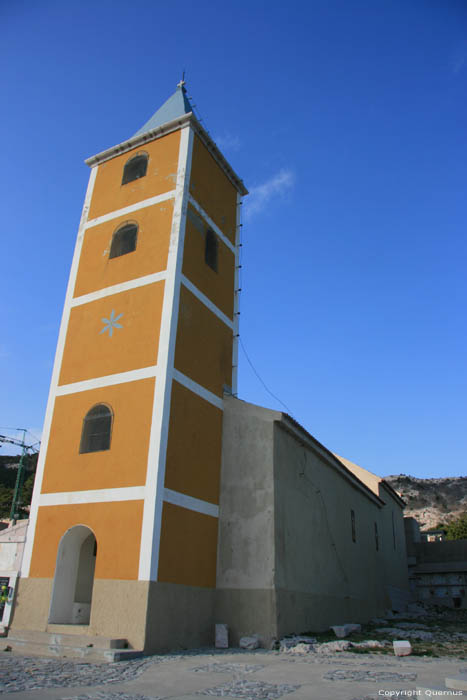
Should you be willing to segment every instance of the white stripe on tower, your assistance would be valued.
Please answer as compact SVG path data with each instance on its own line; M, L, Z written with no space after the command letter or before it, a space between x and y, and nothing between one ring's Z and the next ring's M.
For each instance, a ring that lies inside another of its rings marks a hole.
M219 509L218 505L202 500L189 496L188 495L165 488L164 491L164 500L168 503L216 518L219 516Z
M91 199L94 187L98 166L94 166L91 170L88 186L82 212L68 284L55 357L46 412L40 453L37 467L29 520L28 530L21 570L21 576L26 578L29 574L39 503L39 495L41 491L45 461L50 433L51 423L65 343L71 308L71 303L78 270L78 265L84 237L84 233L88 217Z
M161 281L165 281L166 270L140 277L100 289L100 290L76 297L72 301L72 307L77 306L91 302L109 296L117 294Z
M110 386L151 378L157 376L157 366L150 366L139 369L98 377L58 386L56 392L56 396L60 396Z
M175 189L141 201L129 206L119 209L113 211L90 220L86 223L86 228L94 227L112 220L132 213L141 209L146 208L173 198L175 195Z
M214 394L201 385L197 383L188 376L183 374L178 370L174 368L173 371L173 379L194 393L221 410L223 410L224 406L222 398Z
M120 502L125 501L144 500L145 486L138 486L134 487L126 487L107 489L65 492L44 493L40 495L40 507L48 507L60 505L73 505L78 504L101 503Z
M232 252L235 253L235 246L231 242L225 235L217 225L195 199L190 195L189 200L190 203L197 211L206 222L209 226ZM238 196L237 199L238 202Z
M226 316L207 296L203 293L187 278L182 274L181 279L183 285L195 296L213 313L229 327L229 328L233 329L233 321Z
M181 131L179 156L172 225L166 275L157 365L158 371L154 398L146 483L146 494L143 515L139 569L139 580L157 580L164 487L166 456L169 424L171 393L181 280L182 264L193 145L193 131L188 124Z

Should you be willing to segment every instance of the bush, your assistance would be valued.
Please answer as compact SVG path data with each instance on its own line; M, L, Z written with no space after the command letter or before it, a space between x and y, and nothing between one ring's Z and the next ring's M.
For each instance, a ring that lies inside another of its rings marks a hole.
M467 539L467 511L458 519L451 522L445 526L446 535L446 539L451 540Z

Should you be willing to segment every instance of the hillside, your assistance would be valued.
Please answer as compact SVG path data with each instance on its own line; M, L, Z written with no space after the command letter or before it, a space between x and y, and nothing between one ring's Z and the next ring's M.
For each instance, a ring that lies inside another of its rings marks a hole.
M416 518L420 524L421 530L425 530L436 527L440 522L445 523L460 516L467 511L467 477L458 477L425 479L402 475L392 475L383 478L402 496L407 505L404 511L404 515Z

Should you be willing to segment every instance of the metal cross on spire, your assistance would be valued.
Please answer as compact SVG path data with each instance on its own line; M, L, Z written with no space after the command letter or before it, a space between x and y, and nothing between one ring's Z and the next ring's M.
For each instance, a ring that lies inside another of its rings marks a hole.
M183 88L186 83L185 78L185 69L182 74L182 78L180 82L177 85L178 88Z

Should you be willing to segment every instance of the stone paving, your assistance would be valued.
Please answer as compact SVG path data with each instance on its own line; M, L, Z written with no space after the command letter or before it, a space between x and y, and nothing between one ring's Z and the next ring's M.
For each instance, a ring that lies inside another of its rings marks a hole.
M260 670L264 668L264 665L252 664L228 663L218 663L220 662L192 668L191 670L194 672L219 673L231 673L235 675L240 674L252 673Z
M418 678L416 673L402 674L394 672L380 671L367 671L358 669L354 670L349 670L337 670L324 674L323 678L326 680L337 681L353 681L382 683L389 681L414 681Z
M158 662L165 657L152 657L108 664L97 664L78 662L70 660L33 657L12 656L8 654L0 657L0 693L5 693L44 688L87 686L130 681L138 677L146 670L148 666Z
M194 700L204 698L238 698L245 700L377 700L381 697L381 689L399 692L399 697L405 696L418 685L440 685L446 675L464 670L466 660L407 657L403 659L372 654L356 655L346 652L323 655L310 653L296 657L286 653L259 649L254 651L202 649L136 659L112 664L99 664L61 658L34 658L12 653L0 654L0 694L8 694L7 700Z
M98 692L94 693L67 697L60 700L162 700L156 696L150 696L138 694L137 695L120 692Z
M299 685L279 684L272 684L264 682L241 680L237 680L231 683L225 683L220 686L207 689L197 692L198 695L207 695L219 697L226 697L241 698L245 700L277 700L287 694L295 691L300 687Z

